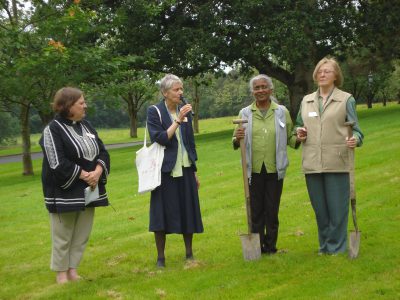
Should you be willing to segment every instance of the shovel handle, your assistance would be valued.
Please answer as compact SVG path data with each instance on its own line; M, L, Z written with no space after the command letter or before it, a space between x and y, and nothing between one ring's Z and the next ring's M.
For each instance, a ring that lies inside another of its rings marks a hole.
M353 135L353 127L355 124L355 122L353 121L349 122L351 121L347 122L345 122L344 125L347 126L348 134L348 138L351 138Z
M352 217L355 230L356 232L360 231L358 229L356 213L356 194L355 189L354 160L354 149L350 148L352 149L349 149L349 158L350 168L349 172L350 186L350 196L352 213ZM348 133L348 138L351 138L353 135L353 127L355 123L356 122L345 122L346 127L347 125Z
M351 193L353 196L351 195L351 199L355 198L355 192L354 185L355 187L354 180L354 150L353 148L349 148L348 151L349 155L349 159L350 187ZM345 122L344 125L347 126L348 132L348 138L351 138L353 135L353 127L355 123L356 122Z
M356 211L356 199L351 199L351 203L352 215L354 227L356 232L358 232L359 231L357 222Z
M246 209L247 217L248 233L251 234L251 212L250 201L249 184L248 182L247 171L246 154L245 147L243 139L241 139L240 142L241 153L242 161L242 169L243 177L244 189L245 197Z
M241 158L242 168L242 172L244 187L245 198L246 210L247 217L248 233L251 234L251 214L250 199L249 186L247 174L246 150L244 142L244 139L240 139L239 144L240 142ZM233 123L238 125L239 128L242 128L242 124L248 122L247 120L241 119L236 119L238 120L233 120Z

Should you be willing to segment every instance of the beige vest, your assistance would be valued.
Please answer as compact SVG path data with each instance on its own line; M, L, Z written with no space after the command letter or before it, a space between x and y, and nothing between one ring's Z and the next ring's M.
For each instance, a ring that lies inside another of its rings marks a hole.
M307 129L307 140L303 143L302 160L303 171L305 174L331 172L349 172L348 152L348 148L346 144L347 128L344 124L346 120L346 105L347 101L351 95L336 88L335 88L326 105L324 106L322 114L320 114L318 96L317 92L305 96L302 101L302 110L301 114L304 124Z

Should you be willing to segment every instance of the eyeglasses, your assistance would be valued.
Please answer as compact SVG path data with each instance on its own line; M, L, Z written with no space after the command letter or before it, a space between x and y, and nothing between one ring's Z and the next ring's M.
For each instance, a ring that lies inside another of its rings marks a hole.
M318 73L316 74L321 75L322 73L326 74L329 74L335 72L332 70L320 70L316 72Z

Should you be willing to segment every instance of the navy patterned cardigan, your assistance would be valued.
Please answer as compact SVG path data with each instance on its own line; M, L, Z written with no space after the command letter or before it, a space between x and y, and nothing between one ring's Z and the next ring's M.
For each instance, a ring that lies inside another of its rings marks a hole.
M46 207L50 213L58 213L85 210L84 189L88 186L85 181L79 179L82 168L86 171L93 171L99 162L102 165L103 171L98 183L99 189L99 199L89 204L90 207L103 206L108 206L108 199L105 186L110 169L110 158L108 153L94 128L85 120L74 122L68 119L57 116L46 127L39 142L41 146L44 155L42 167L42 184Z

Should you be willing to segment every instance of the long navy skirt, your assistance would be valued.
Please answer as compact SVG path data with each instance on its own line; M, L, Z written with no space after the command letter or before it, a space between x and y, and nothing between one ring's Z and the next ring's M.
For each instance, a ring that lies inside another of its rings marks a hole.
M167 233L177 233L182 234L199 233L203 232L203 227L200 209L197 185L193 169L190 167L183 169L183 176L174 178L168 173L162 173L161 185L151 192L150 213L150 220L149 231L164 231Z

